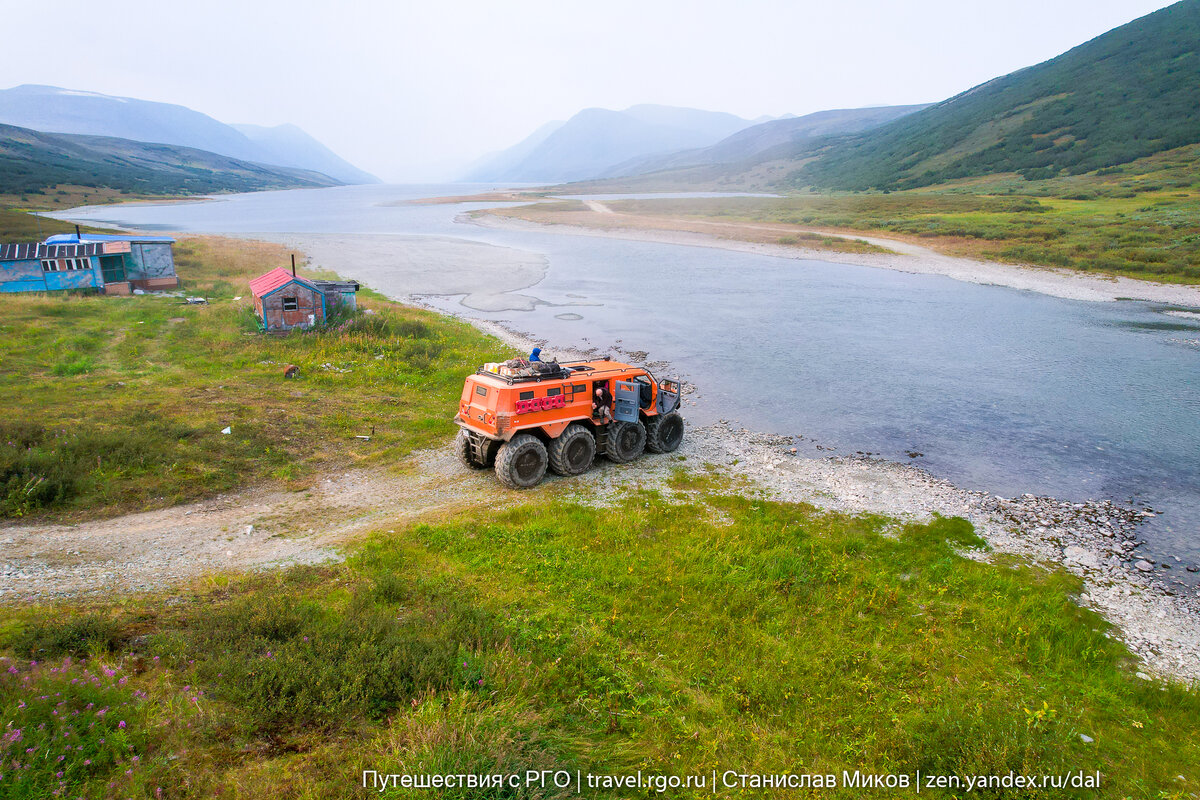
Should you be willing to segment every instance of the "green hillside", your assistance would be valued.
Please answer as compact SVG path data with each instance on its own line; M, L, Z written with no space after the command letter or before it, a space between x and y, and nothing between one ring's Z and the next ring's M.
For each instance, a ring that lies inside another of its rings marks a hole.
M123 192L146 194L184 194L275 189L340 185L338 181L317 172L251 163L187 147L136 142L120 138L47 133L0 124L0 194L15 195L37 193L58 185L102 187Z
M851 190L911 188L977 175L1012 172L1034 179L1088 172L1200 141L1200 0L1186 0L1113 30L1047 62L998 78L939 104L861 136L823 147L822 156L792 172L786 182L795 187L810 185Z

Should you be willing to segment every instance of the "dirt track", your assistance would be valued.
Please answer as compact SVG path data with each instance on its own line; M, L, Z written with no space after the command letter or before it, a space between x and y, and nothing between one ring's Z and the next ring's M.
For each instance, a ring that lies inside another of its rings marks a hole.
M308 490L294 492L259 488L223 495L202 502L77 524L7 524L0 527L0 603L86 595L115 591L156 591L217 571L244 570L341 558L338 546L374 531L398 530L411 523L515 498L498 484L490 471L474 471L462 465L447 447L416 453L397 469L362 469L323 476ZM638 463L621 467L601 462L585 478L566 480L549 475L543 486L518 498L526 500L539 494L592 493L601 484L619 494L622 488L652 476L651 483L660 484L673 462L647 458Z
M418 517L452 511L485 502L495 488L491 477L463 469L448 451L419 452L399 470L360 470L324 476L311 489L299 492L259 489L219 496L203 502L74 525L37 524L0 526L0 600L76 595L111 590L154 590L213 571L321 561L339 557L334 545L389 524L403 524Z

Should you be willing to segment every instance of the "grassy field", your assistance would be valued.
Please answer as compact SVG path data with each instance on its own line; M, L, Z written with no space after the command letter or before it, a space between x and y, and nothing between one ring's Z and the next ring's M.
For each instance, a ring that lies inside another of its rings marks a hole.
M702 478L680 476L683 503L644 491L602 510L550 501L509 506L488 519L450 519L368 539L344 564L213 580L170 597L6 610L0 628L0 720L0 798L69 797L336 797L380 795L361 788L363 769L388 774L521 774L531 769L614 775L706 776L707 787L669 796L711 796L711 771L745 774L832 773L959 775L1102 773L1100 791L1027 791L1016 796L1183 798L1200 789L1200 695L1132 676L1134 666L1097 617L1071 603L1077 582L1065 575L976 563L957 551L981 545L963 520L908 526L723 494ZM382 796L486 797L568 797L575 791L548 785L497 790L389 791ZM585 797L660 796L655 792L585 789ZM786 797L808 792L742 789L724 795ZM862 797L863 789L840 786L822 796ZM976 791L983 797L1015 796L1012 791ZM924 791L933 796L962 796L963 791Z
M1030 181L1015 175L988 176L909 191L786 195L780 198L752 197L620 200L607 202L614 211L645 221L644 227L700 230L698 222L782 225L772 235L784 244L807 244L792 240L811 228L846 234L875 233L909 239L950 254L1176 283L1200 283L1200 176L1194 167L1200 157L1200 145L1168 151L1121 166L1076 176ZM589 220L579 217L579 206L540 204L493 212L544 222L562 222L599 227L629 225L629 221L593 214ZM718 234L755 241L772 241L766 232L747 229ZM616 184L604 186L604 191L621 191Z
M0 516L56 515L74 518L159 507L262 481L298 486L319 470L347 462L388 464L453 432L450 420L464 373L507 352L463 323L391 303L368 291L359 294L363 306L376 313L340 321L325 330L281 336L259 334L249 295L248 278L287 263L288 253L276 245L196 237L176 244L176 258L186 294L208 297L208 306L186 305L176 296L0 295L0 403L9 411L0 425ZM296 380L282 378L287 364L300 367ZM375 431L369 443L353 438Z

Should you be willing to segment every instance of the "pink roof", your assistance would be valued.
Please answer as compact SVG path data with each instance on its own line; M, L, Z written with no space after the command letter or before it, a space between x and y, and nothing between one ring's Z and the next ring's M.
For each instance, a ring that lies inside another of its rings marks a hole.
M251 280L249 284L253 294L258 297L262 297L294 280L315 289L309 281L291 274L291 272L283 268L276 268L267 273Z

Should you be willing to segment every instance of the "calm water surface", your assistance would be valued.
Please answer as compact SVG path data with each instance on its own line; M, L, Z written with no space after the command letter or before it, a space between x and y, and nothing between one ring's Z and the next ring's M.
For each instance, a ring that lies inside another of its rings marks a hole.
M1200 563L1200 320L1167 315L1165 307L1143 302L1088 303L929 276L691 247L531 232L490 230L455 220L463 211L488 205L385 205L396 200L481 191L492 187L455 185L349 187L229 196L214 202L98 208L69 213L71 217L158 230L261 234L348 233L452 237L544 254L549 266L543 281L521 292L543 301L532 312L472 313L452 297L426 298L445 310L506 322L564 347L615 344L670 362L700 389L688 416L701 423L726 418L757 430L805 437L843 454L868 452L919 465L962 486L1008 495L1030 492L1075 500L1103 498L1148 505L1164 513L1144 529L1152 555ZM374 287L401 298L415 291L398 276ZM353 278L353 263L338 269Z

